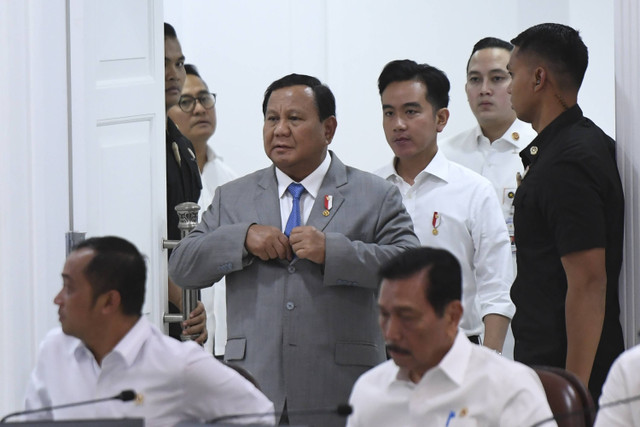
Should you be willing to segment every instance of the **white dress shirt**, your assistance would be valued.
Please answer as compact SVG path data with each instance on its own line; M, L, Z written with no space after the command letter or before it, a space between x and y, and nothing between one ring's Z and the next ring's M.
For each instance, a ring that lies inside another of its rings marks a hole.
M310 214L325 176L329 169L331 162L331 157L328 152L326 156L320 165L310 174L299 183L304 186L305 190L301 195L300 202L301 225L305 225ZM287 190L288 186L294 182L289 176L277 168L275 168L278 185L278 193L280 197L280 209L282 225L282 230L284 231L293 206L293 197Z
M640 400L637 399L640 395L640 380L638 374L640 367L640 346L636 346L621 354L611 367L606 380L603 386L602 394L599 400L600 409L595 422L595 427L617 427L640 426ZM602 405L629 398L636 397L634 401L619 404L609 407L602 407Z
M201 299L207 313L207 329L210 337L204 345L204 348L209 352L213 351L215 355L220 356L224 355L227 338L226 311L226 290L225 277L211 287L201 289ZM199 212L199 220L204 211L208 208L212 201L217 187L230 181L237 177L236 173L232 171L212 149L207 144L207 161L204 166L201 176L203 186L198 204L202 208Z
M90 350L79 340L64 334L60 328L50 331L41 344L37 364L31 375L25 398L25 409L30 409L113 396L127 389L133 389L142 397L140 402L110 401L35 414L29 417L55 419L109 418L144 418L147 426L172 426L181 421L192 420L208 420L229 414L248 413L268 413L273 411L273 404L256 388L232 369L219 362L193 342L180 342L163 334L145 318L141 318L110 353L105 356L99 366ZM275 423L274 415L242 419L242 423L261 422Z
M487 314L498 314L512 319L515 309L509 294L513 279L513 273L510 243L506 225L500 214L500 207L489 181L470 170L448 160L439 150L427 167L415 177L413 186L406 183L396 172L392 163L376 171L378 175L395 184L400 190L405 206L413 221L416 234L422 245L445 249L451 252L461 263L463 283L462 301L464 312L460 326L467 335L480 335L484 330L482 320Z
M488 426L503 427L528 426L538 421L552 417L543 387L536 373L525 365L506 359L488 349L472 344L460 330L455 339L454 344L437 366L427 371L417 384L409 380L407 372L396 365L393 360L389 360L362 375L355 384L350 397L353 412L347 423L347 427L411 427L435 426L439 427ZM544 423L545 427L556 426L555 422Z

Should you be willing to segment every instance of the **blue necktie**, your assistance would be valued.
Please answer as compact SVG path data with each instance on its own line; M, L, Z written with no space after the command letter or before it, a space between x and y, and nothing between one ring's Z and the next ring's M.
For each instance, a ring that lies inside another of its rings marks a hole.
M300 204L300 198L305 189L303 185L295 182L289 185L287 189L289 193L293 196L293 203L292 210L288 219L285 229L284 234L289 238L290 233L293 228L301 225Z

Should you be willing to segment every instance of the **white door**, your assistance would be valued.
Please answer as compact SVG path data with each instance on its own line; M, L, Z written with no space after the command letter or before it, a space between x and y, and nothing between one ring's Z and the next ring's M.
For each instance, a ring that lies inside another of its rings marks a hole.
M46 0L10 1L0 0L0 33L4 42L0 45L0 74L5 77L0 84L0 153L0 198L3 202L0 217L0 368L0 415L22 409L24 392L40 341L48 330L58 325L53 298L61 286L60 274L65 256L65 231L87 232L88 236L116 234L132 240L148 258L148 278L145 311L158 326L166 300L166 255L160 247L165 228L163 25L161 0Z
M144 0L113 0L105 1L69 0L69 31L71 94L71 163L72 227L74 231L87 232L87 237L114 234L130 240L148 257L147 299L144 310L159 327L166 299L166 254L162 249L162 238L166 235L164 136L165 128L163 59L164 55L162 1Z

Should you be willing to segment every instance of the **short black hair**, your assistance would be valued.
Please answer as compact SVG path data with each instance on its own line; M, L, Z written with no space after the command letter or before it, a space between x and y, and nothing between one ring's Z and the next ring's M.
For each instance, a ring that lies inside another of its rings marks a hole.
M187 76L192 75L198 77L207 90L208 91L210 90L209 89L208 85L201 76L197 68L194 64L184 64L184 68Z
M554 23L544 23L529 28L521 33L510 42L518 48L518 53L532 53L540 57L560 77L565 77L564 83L572 85L575 90L580 89L588 64L588 50L577 30L565 25Z
M115 236L106 236L104 237L96 237L85 240L76 245L72 251L88 248L94 251L94 256L86 266L84 273L91 285L94 303L99 296L111 290L115 290L120 293L122 310L123 314L140 316L144 302L146 275L146 266L144 258L133 244L126 240Z
M477 42L473 47L472 51L469 57L466 68L468 73L470 61L474 53L479 50L491 48L498 48L503 49L511 53L514 47L511 43L510 43L501 39L493 37L485 37Z
M172 38L177 39L177 35L175 30L173 26L170 24L165 22L164 25L164 38Z
M462 300L462 279L460 263L449 251L430 247L410 248L396 256L382 266L379 271L379 276L383 279L393 280L398 279L405 279L423 270L427 271L427 279L425 283L425 295L427 300L431 305L438 316L443 317L446 306L452 301Z
M276 90L288 87L300 85L306 86L311 88L314 94L314 99L318 112L319 118L321 122L332 116L336 116L336 105L335 98L329 87L316 78L311 76L298 74L293 73L283 77L271 83L265 92L262 108L263 116L266 115L266 111L269 99L272 93Z
M422 82L426 87L426 100L433 106L434 114L439 110L448 106L449 98L450 83L445 73L437 68L427 64L419 64L411 60L406 59L404 60L397 60L389 62L383 69L378 80L378 84L379 94L381 95L389 84L396 82L410 81L413 80Z
M187 75L194 75L202 79L202 78L200 75L196 66L192 64L184 64L185 71Z

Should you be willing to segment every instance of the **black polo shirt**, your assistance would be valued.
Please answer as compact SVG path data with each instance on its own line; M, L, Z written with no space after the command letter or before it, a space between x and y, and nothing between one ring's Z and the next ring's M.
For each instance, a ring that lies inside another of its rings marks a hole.
M583 116L581 109L576 105L559 116L551 123L520 153L526 172L514 200L515 211L514 220L517 255L517 276L511 290L511 297L517 309L511 325L516 340L513 358L524 363L565 367L567 345L565 315L565 305L567 282L561 259L563 255L595 248L605 248L607 277L606 308L604 325L590 381L591 394L598 397L610 366L624 347L619 317L618 282L622 259L624 203L622 187L615 159L615 142L591 121Z
M198 202L202 186L199 169L196 161L194 148L191 142L184 136L180 132L177 127L171 119L167 117L166 148L166 168L167 190L167 234L169 239L174 240L180 240L180 232L178 228L178 217L174 207L183 202ZM179 156L175 154L174 143L178 150Z
M167 235L169 240L180 240L182 234L178 228L178 217L175 206L183 202L198 202L202 186L200 174L195 156L195 151L191 141L181 134L177 127L171 119L167 117L166 146L166 173L167 215ZM181 328L180 323L170 323L169 328L169 336L180 340ZM181 308L169 302L169 313L181 313ZM179 154L175 153L174 142Z

